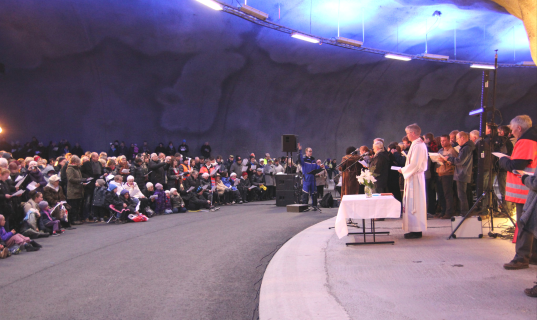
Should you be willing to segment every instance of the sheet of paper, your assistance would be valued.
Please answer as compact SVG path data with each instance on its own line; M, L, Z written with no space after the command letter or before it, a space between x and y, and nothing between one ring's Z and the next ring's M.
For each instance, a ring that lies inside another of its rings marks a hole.
M130 172L131 171L127 169L123 169L122 172L122 173L126 174Z
M21 181L24 177L20 175L15 179L15 182L17 182Z
M522 175L534 175L534 173L533 172L529 172L521 170L513 170L514 175L515 174Z
M213 193L216 188L214 185L211 189L211 190Z
M254 170L258 167L255 165L251 165L250 169L251 168L253 170Z
M237 178L234 182L234 186L238 186L240 182L239 178L238 180Z
M246 166L242 166L242 171L245 172L247 171L248 167Z
M151 171L150 171L144 176L147 176L153 172Z
M493 155L499 158L506 157L510 157L505 154L497 152L492 152Z
M86 179L88 182L94 179L93 177L90 177Z
M25 177L21 179L20 179L18 183L17 182L16 186L18 189L25 180L26 180Z
M207 189L209 185L206 185L202 186L202 189L205 190Z
M114 175L111 175L111 174L107 176L106 179L108 181L112 180L114 177Z
M37 187L36 188L37 183L36 182L32 182L28 184L26 188L31 191L36 189Z
M245 166L247 165L248 161L247 159L243 159L242 161L242 165Z
M249 191L250 190L256 187L255 185L251 185L253 186L249 187Z
M11 195L13 196L17 196L21 195L26 191L24 190L19 190L13 194Z
M150 196L150 199L154 199L158 198L158 195L154 195Z
M194 188L195 187L191 187L186 191L187 193L192 191Z
M367 168L368 166L368 164L364 161L366 160L360 160L359 162L362 166Z
M391 170L393 170L397 171L403 168L401 167L395 166L391 166Z
M453 148L458 152L460 152L461 147L460 146L457 146Z

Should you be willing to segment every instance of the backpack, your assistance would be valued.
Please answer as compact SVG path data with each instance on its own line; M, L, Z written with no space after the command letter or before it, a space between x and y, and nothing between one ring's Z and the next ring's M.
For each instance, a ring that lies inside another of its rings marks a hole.
M328 194L325 194L320 202L320 206L324 208L330 208L334 205L333 204L334 201L332 196L330 193L326 193Z

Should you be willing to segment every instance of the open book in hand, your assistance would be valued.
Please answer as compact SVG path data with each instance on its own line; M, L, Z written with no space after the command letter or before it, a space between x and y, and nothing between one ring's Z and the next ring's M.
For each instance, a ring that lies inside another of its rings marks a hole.
M395 166L391 166L391 170L398 171L403 168L401 167Z
M429 153L429 156L433 162L440 164L444 164L443 163L441 160L441 159L446 160L448 159L442 155L438 153Z
M186 192L188 193L192 191L193 189L194 191L194 187L190 187Z
M123 169L121 172L125 174L127 174L131 171L128 169Z
M256 187L255 185L251 185L253 186L249 187L249 191L250 190Z

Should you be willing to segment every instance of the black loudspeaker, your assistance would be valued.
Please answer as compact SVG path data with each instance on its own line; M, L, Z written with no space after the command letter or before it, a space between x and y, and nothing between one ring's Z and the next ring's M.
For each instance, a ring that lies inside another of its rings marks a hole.
M297 144L298 136L296 135L282 135L282 151L285 152L296 152L298 151Z
M276 194L276 206L286 206L290 204L294 204L296 203L296 199L295 190L290 190L278 191L277 189Z
M294 190L300 186L300 181L297 175L291 174L284 174L280 175L277 175L273 176L276 181L276 190L279 191L290 190Z

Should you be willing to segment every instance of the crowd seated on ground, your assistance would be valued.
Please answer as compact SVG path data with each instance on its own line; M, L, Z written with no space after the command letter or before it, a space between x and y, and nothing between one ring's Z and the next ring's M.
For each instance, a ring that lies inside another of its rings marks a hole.
M222 156L212 157L210 144L206 142L199 150L200 156L192 156L185 139L176 149L171 141L166 147L160 143L153 153L145 140L140 146L117 141L111 144L106 152L85 152L77 142L73 147L67 140L51 142L46 147L33 136L32 141L22 145L17 142L8 143L4 137L0 143L0 204L1 238L0 257L6 248L10 253L39 250L39 246L33 239L51 236L58 236L80 224L112 222L119 224L135 221L142 221L160 215L202 210L215 210L219 207L275 199L275 174L302 174L299 162L287 157L273 158L267 153L264 158L257 159L253 153L244 158L239 155L230 155L226 160ZM475 185L479 132L473 131L469 134L455 130L439 137L427 132L422 138L430 152L444 154L449 161L435 163L431 161L426 176L428 213L439 218L449 218L464 211L472 204ZM387 169L391 166L404 166L410 143L405 136L402 141L386 144L382 138L374 139L372 149L364 145L357 149L367 165L371 165L379 177L375 186L378 192L392 192L400 201L402 176L395 171ZM329 158L324 161L318 160L318 164L324 164L324 170L316 175L317 190L321 195L328 181L333 179L340 194L342 181L336 158ZM507 126L501 126L498 131L501 150L507 154L513 150L514 141ZM494 163L491 174L497 179L503 199L505 195L505 173ZM490 139L489 133L497 128L490 127L485 139Z

